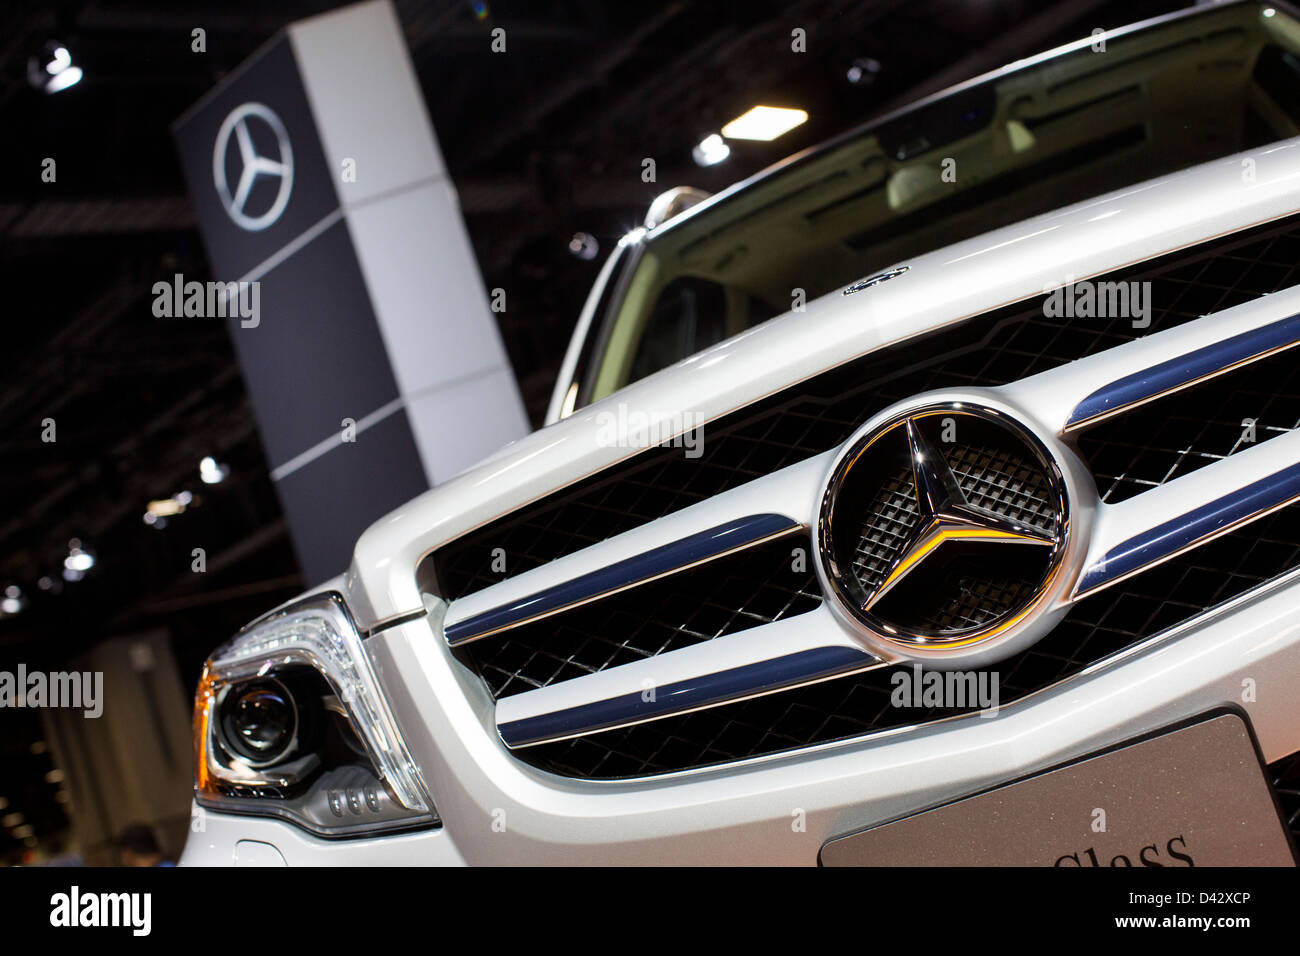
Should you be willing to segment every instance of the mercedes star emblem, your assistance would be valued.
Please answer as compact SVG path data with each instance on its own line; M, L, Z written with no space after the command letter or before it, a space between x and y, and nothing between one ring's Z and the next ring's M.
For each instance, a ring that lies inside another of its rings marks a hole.
M1040 441L1030 431L1001 412L962 402L923 407L893 416L848 444L831 472L818 521L817 544L825 578L840 607L876 650L897 656L969 654L1023 626L1057 579L1070 521L1063 472Z
M274 224L287 206L292 188L294 168L292 149L286 128L277 114L264 104L250 102L238 106L225 118L216 136L213 155L213 175L217 193L226 212L237 225L248 231L260 231ZM260 177L279 181L274 199L259 212L250 212L249 203ZM239 175L233 193L230 188L226 167L230 161ZM258 141L268 146L273 141L276 147L275 157L258 152ZM233 138L238 150L237 158L228 156ZM255 135L254 130L261 126L261 135Z

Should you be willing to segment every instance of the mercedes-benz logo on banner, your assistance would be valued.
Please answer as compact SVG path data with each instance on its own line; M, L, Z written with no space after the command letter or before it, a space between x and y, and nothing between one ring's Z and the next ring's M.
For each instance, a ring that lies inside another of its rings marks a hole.
M248 231L260 231L274 224L287 206L292 188L294 171L293 154L287 130L276 113L263 104L250 102L238 106L225 118L216 136L213 155L213 173L216 190L226 212L237 225ZM250 208L254 188L262 177L277 180L278 189L268 207L265 201L266 191L259 191L255 208ZM232 138L238 150L237 164L238 178L232 194L227 171ZM276 148L275 156L259 153L259 142L264 149L273 142Z

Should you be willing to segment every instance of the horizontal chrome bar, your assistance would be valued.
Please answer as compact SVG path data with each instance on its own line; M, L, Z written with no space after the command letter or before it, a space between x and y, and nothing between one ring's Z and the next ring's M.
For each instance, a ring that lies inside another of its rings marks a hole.
M1164 561L1300 499L1300 464L1293 464L1169 520L1140 532L1108 550L1083 572L1076 590L1076 597L1081 597ZM1141 496L1130 501L1140 501Z
M629 725L761 695L885 664L858 647L836 645L806 649L760 661L700 675L692 679L630 692L618 696L519 719L498 721L498 730L503 741L511 748L520 748ZM499 717L504 705L514 697L498 703Z
M445 635L450 645L457 646L570 609L784 535L804 530L807 526L784 515L758 514L736 519L617 562L446 626Z
M1253 362L1300 343L1300 314L1296 314L1165 361L1119 379L1088 395L1075 407L1066 423L1066 430L1078 429Z
M1050 432L1068 435L1108 417L1185 388L1300 343L1300 285L1267 294L1165 330L1157 331L993 389Z

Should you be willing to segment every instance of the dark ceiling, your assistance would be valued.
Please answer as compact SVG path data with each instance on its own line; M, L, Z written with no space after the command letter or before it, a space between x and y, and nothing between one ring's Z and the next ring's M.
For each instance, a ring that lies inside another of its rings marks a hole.
M178 272L208 278L168 125L281 26L337 5L299 0L259 2L90 1L0 6L0 272L8 296L0 393L0 587L16 584L30 603L22 613L0 619L0 663L54 664L100 638L157 626L170 628L188 680L223 635L301 587L242 381L222 324L157 321L150 310L152 283ZM683 182L713 190L899 103L1045 48L1182 5L1170 2L1083 0L861 0L631 3L588 0L498 0L482 18L466 0L399 0L396 6L488 287L506 288L511 309L497 317L532 418L538 422L576 315L606 249L641 218L656 193ZM805 108L810 122L774 143L735 146L728 161L705 170L692 164L691 147L705 135L758 102ZM65 43L86 73L82 83L52 97L36 92L25 81L26 60L52 37ZM146 502L186 490L198 496L193 507L160 530L141 521ZM82 581L63 583L58 572L74 536L94 550L99 562ZM205 454L231 465L229 480L202 486L196 465ZM602 256L586 262L567 250L577 230L597 236ZM870 82L849 83L848 68L863 57L880 63ZM192 574L190 553L197 541L207 549L207 574ZM507 55L490 52L490 31L507 29ZM206 29L207 53L189 49L194 27ZM656 159L658 182L641 182L641 162ZM806 30L807 53L791 52L791 31ZM40 180L45 157L57 160L57 182ZM57 442L41 441L44 419L55 419ZM37 588L41 576L51 576L59 594Z

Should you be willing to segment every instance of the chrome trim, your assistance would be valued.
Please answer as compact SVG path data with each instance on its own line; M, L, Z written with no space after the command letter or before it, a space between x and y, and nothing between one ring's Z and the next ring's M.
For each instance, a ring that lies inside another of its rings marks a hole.
M692 681L684 681L656 688L654 694L633 693L501 724L497 728L503 742L512 750L614 729L740 701L888 665L860 649L842 646L827 646L702 675Z
M1211 379L1300 344L1300 313L1195 350L1121 378L1088 395L1071 412L1065 426L1067 432L1083 428L1176 392L1193 387Z
M1077 599L1095 592L1162 563L1290 504L1300 500L1300 462L1247 485L1131 538L1111 549L1083 573L1073 597Z
M709 198L711 194L706 191L687 186L678 186L663 192L653 200L647 212L644 222L645 228L652 229Z
M999 706L997 712L1015 712L1033 704L1043 697L1079 680L1105 672L1135 656L1145 653L1200 627L1214 622L1244 605L1270 596L1280 590L1300 584L1300 566L1269 581L1264 582L1200 614L1089 664L1079 671ZM871 731L863 734L771 752L718 764L708 764L671 771L641 775L636 780L672 783L677 780L733 772L737 769L754 769L775 762L823 754L865 745L868 749L883 740L918 732L942 732L948 725L985 719L979 712L959 714ZM584 786L613 789L626 782L618 779L585 778L581 781Z
M893 268L866 278L858 280L848 286L842 291L842 295L847 296L853 294L902 275L910 271L910 265L905 265Z
M983 405L950 401L920 405L898 413L847 442L827 481L817 521L816 544L819 562L838 606L842 607L873 649L885 656L910 656L925 650L943 651L965 649L996 640L1002 642L1031 621L1048 602L1043 601L1058 583L1072 528L1071 504L1060 465L1038 437L1005 413ZM1022 606L978 628L949 632L909 631L878 616L873 610L876 599L905 573L909 557L917 564L933 551L932 536L949 528L955 536L982 537L985 530L1003 535L996 546L1003 547L1009 534L1027 540L1026 529L967 506L945 462L946 476L926 467L922 459L942 456L921 444L913 422L938 416L976 418L1003 426L1035 456L1046 474L1060 521L1060 530L1052 540L1037 534L1033 543L1051 546L1043 573L1031 599ZM847 478L857 464L880 440L905 428L912 463L919 519L915 534L905 546L883 583L862 602L846 585L832 542L833 520Z
M631 557L446 626L444 632L447 643L456 647L602 599L623 591L795 532L806 530L806 526L786 516L774 514L758 514L725 523Z

